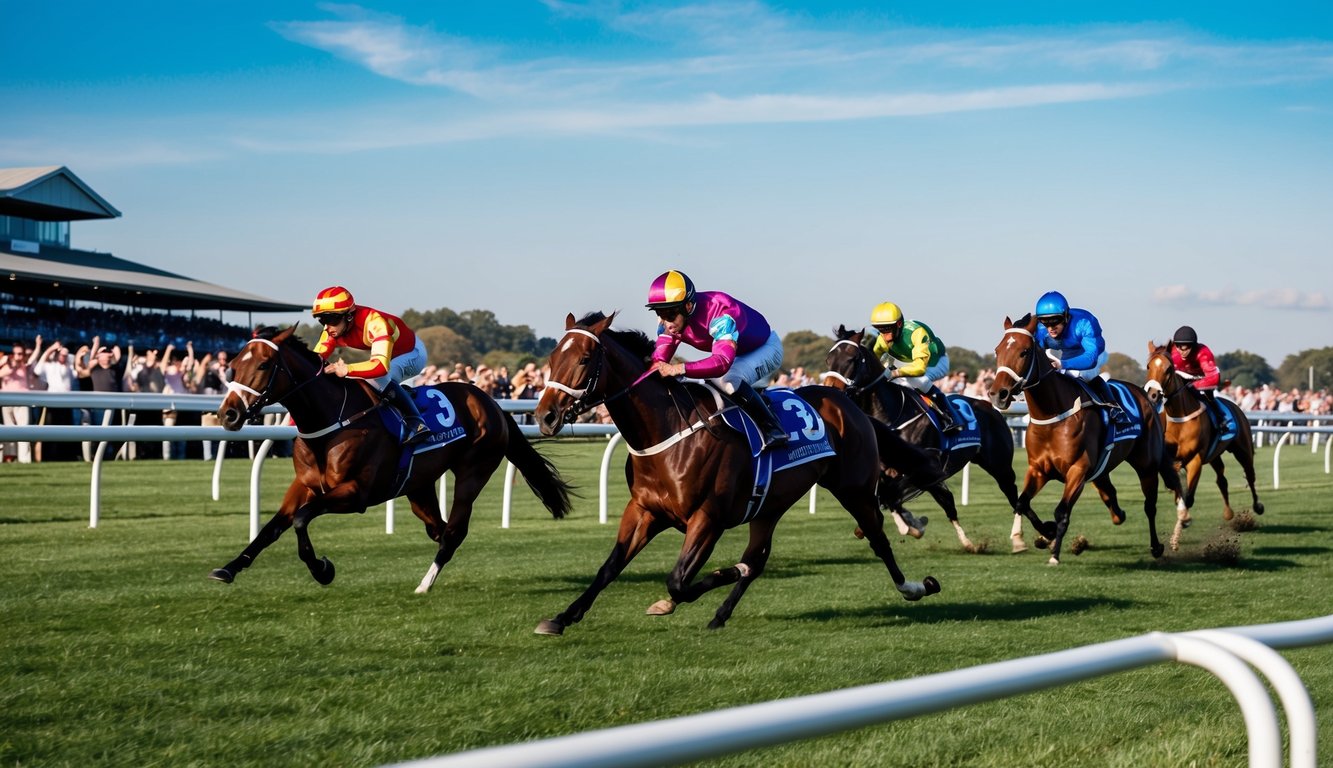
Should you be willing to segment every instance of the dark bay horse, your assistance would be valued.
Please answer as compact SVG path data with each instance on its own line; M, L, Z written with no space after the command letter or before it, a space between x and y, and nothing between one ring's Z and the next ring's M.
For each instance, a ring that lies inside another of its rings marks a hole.
M826 357L827 371L821 375L826 384L844 390L859 407L874 418L888 425L910 443L930 450L941 451L942 442L940 432L916 403L907 388L893 384L885 377L886 368L864 344L864 330L851 331L841 324L835 331L836 341ZM1011 534L1012 551L1018 553L1027 550L1022 533L1022 519L1013 464L1014 446L1013 435L1003 415L988 402L969 398L967 402L976 418L979 430L979 442L960 446L946 452L942 464L947 477L954 475L970 462L974 462L994 478L1015 514ZM941 484L925 489L947 514L964 549L970 552L978 551L959 522L954 497L945 485ZM1041 522L1029 508L1032 523L1039 526Z
M253 338L233 361L230 390L217 413L224 428L237 430L270 403L280 402L288 409L299 431L292 454L296 475L278 510L249 545L230 563L211 572L210 577L228 584L289 527L295 528L299 555L318 583L328 585L336 574L329 558L317 558L306 528L313 519L324 513L355 513L405 494L415 515L424 522L427 535L440 546L416 593L426 593L467 535L472 505L504 458L512 462L554 517L563 518L569 510L570 489L551 463L533 448L511 416L499 408L492 398L470 384L450 382L426 390L431 406L423 415L437 434L418 447L407 472L400 473L401 440L382 423L379 410L389 408L368 383L323 374L323 361L294 335L295 325L270 338ZM442 518L435 482L448 469L454 473L453 498L447 522Z
M1122 382L1137 403L1139 436L1105 445L1108 437L1105 421L1080 380L1058 373L1036 341L1037 319L1027 314L1014 323L1006 316L1003 336L995 350L997 369L991 392L992 404L1004 411L1020 392L1025 395L1030 417L1026 442L1029 465L1019 500L1025 508L1046 483L1053 479L1064 482L1064 494L1055 509L1055 529L1049 564L1058 565L1061 544L1068 528L1071 511L1087 481L1091 480L1110 511L1113 523L1120 525L1126 519L1109 476L1113 467L1127 461L1139 476L1150 533L1150 552L1159 558L1164 550L1156 529L1156 506L1159 475L1173 492L1180 493L1180 481L1165 448L1162 428L1142 388Z
M1254 447L1249 421L1238 405L1225 398L1216 398L1218 406L1227 409L1237 424L1236 435L1220 440L1225 426L1216 424L1208 411L1204 398L1174 366L1170 346L1158 346L1150 341L1145 390L1151 402L1162 410L1167 449L1177 465L1185 467L1186 477L1183 496L1178 499L1178 523L1171 539L1171 547L1177 550L1182 529L1190 522L1189 511L1192 507L1203 464L1207 462L1213 467L1224 504L1223 520L1231 520L1234 514L1230 504L1223 454L1230 452L1240 464L1251 493L1254 512L1263 515L1264 507L1258 498L1255 482Z
M827 437L827 454L773 473L762 498L754 493L752 454L745 438L716 419L720 404L709 389L646 373L654 344L641 332L612 330L613 316L594 313L577 322L569 314L565 332L549 360L551 374L535 413L542 432L552 435L577 414L604 403L631 452L625 468L631 496L622 516L615 545L590 585L564 612L537 625L537 633L557 635L583 618L598 595L657 534L670 527L685 533L681 554L667 580L668 597L647 609L651 615L664 615L716 588L735 584L709 624L710 629L722 628L751 583L762 574L769 556L774 529L784 512L817 482L835 496L865 532L872 551L883 560L899 592L910 601L940 591L935 578L909 583L895 562L875 497L880 469L879 444L873 422L840 392L816 385L799 389L800 399L783 403L807 424L808 437ZM725 529L749 523L749 543L739 562L695 581Z

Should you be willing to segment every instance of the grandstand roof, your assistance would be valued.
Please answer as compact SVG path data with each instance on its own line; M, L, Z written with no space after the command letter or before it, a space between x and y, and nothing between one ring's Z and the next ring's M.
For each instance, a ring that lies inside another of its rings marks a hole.
M71 249L49 244L0 237L0 292L27 296L84 301L154 309L210 309L251 312L280 312L305 310L309 305L275 300L180 275L103 253ZM0 215L38 221L57 222L121 217L120 213L63 165L25 168L0 168Z
M119 212L64 166L46 166L26 168L0 168L0 215L14 216L39 221L67 221L112 218L122 216Z

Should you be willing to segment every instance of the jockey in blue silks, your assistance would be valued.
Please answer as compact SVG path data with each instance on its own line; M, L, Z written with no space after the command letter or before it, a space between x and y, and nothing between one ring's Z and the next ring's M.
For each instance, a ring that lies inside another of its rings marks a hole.
M1092 394L1105 407L1120 426L1129 426L1128 417L1111 395L1105 380L1099 375L1108 358L1100 324L1096 317L1088 310L1070 307L1064 296L1058 292L1052 291L1041 295L1034 312L1039 323L1036 336L1037 346L1046 350L1056 370L1067 375L1078 377L1087 383Z

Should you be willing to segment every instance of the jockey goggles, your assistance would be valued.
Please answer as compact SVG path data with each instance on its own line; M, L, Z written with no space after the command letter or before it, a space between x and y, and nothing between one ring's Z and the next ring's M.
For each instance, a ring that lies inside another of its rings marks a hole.
M333 325L343 322L347 317L347 313L322 313L314 316L314 319L321 325L326 326Z
M1060 315L1050 315L1038 317L1038 322L1047 327L1052 327L1066 323L1066 317L1062 314Z

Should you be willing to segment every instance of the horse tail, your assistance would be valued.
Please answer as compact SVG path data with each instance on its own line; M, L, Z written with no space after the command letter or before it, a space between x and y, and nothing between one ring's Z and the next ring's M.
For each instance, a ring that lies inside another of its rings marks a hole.
M564 518L570 510L571 504L570 498L573 488L561 476L552 462L540 454L522 432L515 419L507 412L502 412L507 423L509 437L505 456L521 473L529 486L556 519Z

